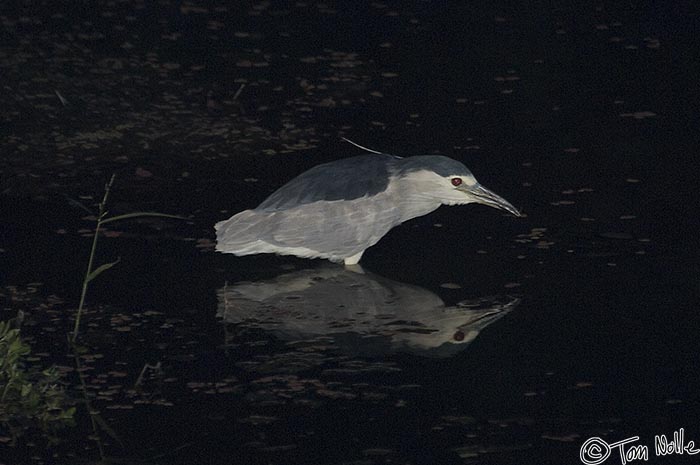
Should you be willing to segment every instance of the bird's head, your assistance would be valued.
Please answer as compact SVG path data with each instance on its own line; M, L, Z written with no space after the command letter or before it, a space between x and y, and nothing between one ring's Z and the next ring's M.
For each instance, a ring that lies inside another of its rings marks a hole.
M466 166L457 161L445 156L416 156L403 159L401 170L401 176L420 197L433 199L444 205L457 205L473 203L477 203L500 209L519 217L521 214L513 205L503 198L480 184Z

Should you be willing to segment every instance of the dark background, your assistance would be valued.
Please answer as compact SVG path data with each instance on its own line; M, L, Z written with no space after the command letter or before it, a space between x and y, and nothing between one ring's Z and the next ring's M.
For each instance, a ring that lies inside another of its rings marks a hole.
M0 8L0 277L4 319L22 309L31 316L24 333L50 364L69 365L63 342L76 302L89 247L90 222L72 200L94 207L111 172L118 174L110 201L113 213L150 210L189 216L190 222L148 221L120 224L100 243L99 261L123 260L91 288L86 343L104 358L93 362L92 381L117 371L126 373L125 385L133 384L145 362L164 361L167 382L142 404L126 393L95 401L125 445L106 438L108 455L134 463L579 463L578 448L591 435L613 442L637 434L649 446L653 463L681 463L689 457L653 457L653 436L685 427L687 439L700 441L698 348L698 211L697 207L698 85L697 12L692 2L331 2L46 2L4 2ZM443 153L464 162L480 181L528 214L519 220L480 206L445 208L396 228L364 255L363 266L382 276L430 289L450 304L474 296L516 292L523 299L517 310L485 331L470 348L446 360L394 353L377 359L344 354L362 367L390 364L337 381L323 370L348 361L320 348L314 363L268 334L254 333L232 352L222 349L222 325L217 322L215 290L227 282L269 278L291 267L318 266L317 262L265 256L239 258L212 254L213 223L258 203L293 176L318 163L359 154L340 137L396 155ZM0 450L6 463L99 459L84 413L77 428L64 433L61 445L47 450L41 441ZM235 392L204 396L186 383L218 381L234 377ZM126 334L114 331L116 317L159 311ZM355 398L329 398L301 380L322 379L325 389L357 394ZM293 394L258 388L276 382L306 386ZM388 397L358 395L366 384ZM305 369L290 370L291 360L304 360ZM153 404L161 396L173 405ZM133 409L107 408L128 403Z

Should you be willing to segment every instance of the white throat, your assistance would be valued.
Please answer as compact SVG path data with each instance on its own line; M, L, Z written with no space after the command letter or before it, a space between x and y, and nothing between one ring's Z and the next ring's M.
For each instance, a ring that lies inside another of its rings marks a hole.
M396 193L402 222L406 221L413 218L425 215L437 209L443 203L440 198L431 194L439 184L445 181L433 172L421 170L410 173L399 179Z

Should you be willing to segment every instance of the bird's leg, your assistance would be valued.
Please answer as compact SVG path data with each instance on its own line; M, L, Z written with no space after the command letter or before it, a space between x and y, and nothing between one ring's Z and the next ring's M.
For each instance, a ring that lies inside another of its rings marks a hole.
M362 251L350 257L348 257L344 259L344 263L346 266L351 265L357 265L359 262L364 252L365 251Z
M345 265L345 270L348 271L358 274L363 275L366 273L360 264L355 264L357 265Z

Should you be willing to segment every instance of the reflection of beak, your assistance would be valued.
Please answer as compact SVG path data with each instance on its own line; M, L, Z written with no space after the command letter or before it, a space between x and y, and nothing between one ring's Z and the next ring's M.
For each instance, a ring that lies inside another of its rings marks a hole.
M479 184L476 184L472 186L463 185L457 188L468 194L476 199L476 202L499 209L506 211L517 217L522 217L521 213L510 203L506 200L493 192L485 188Z

